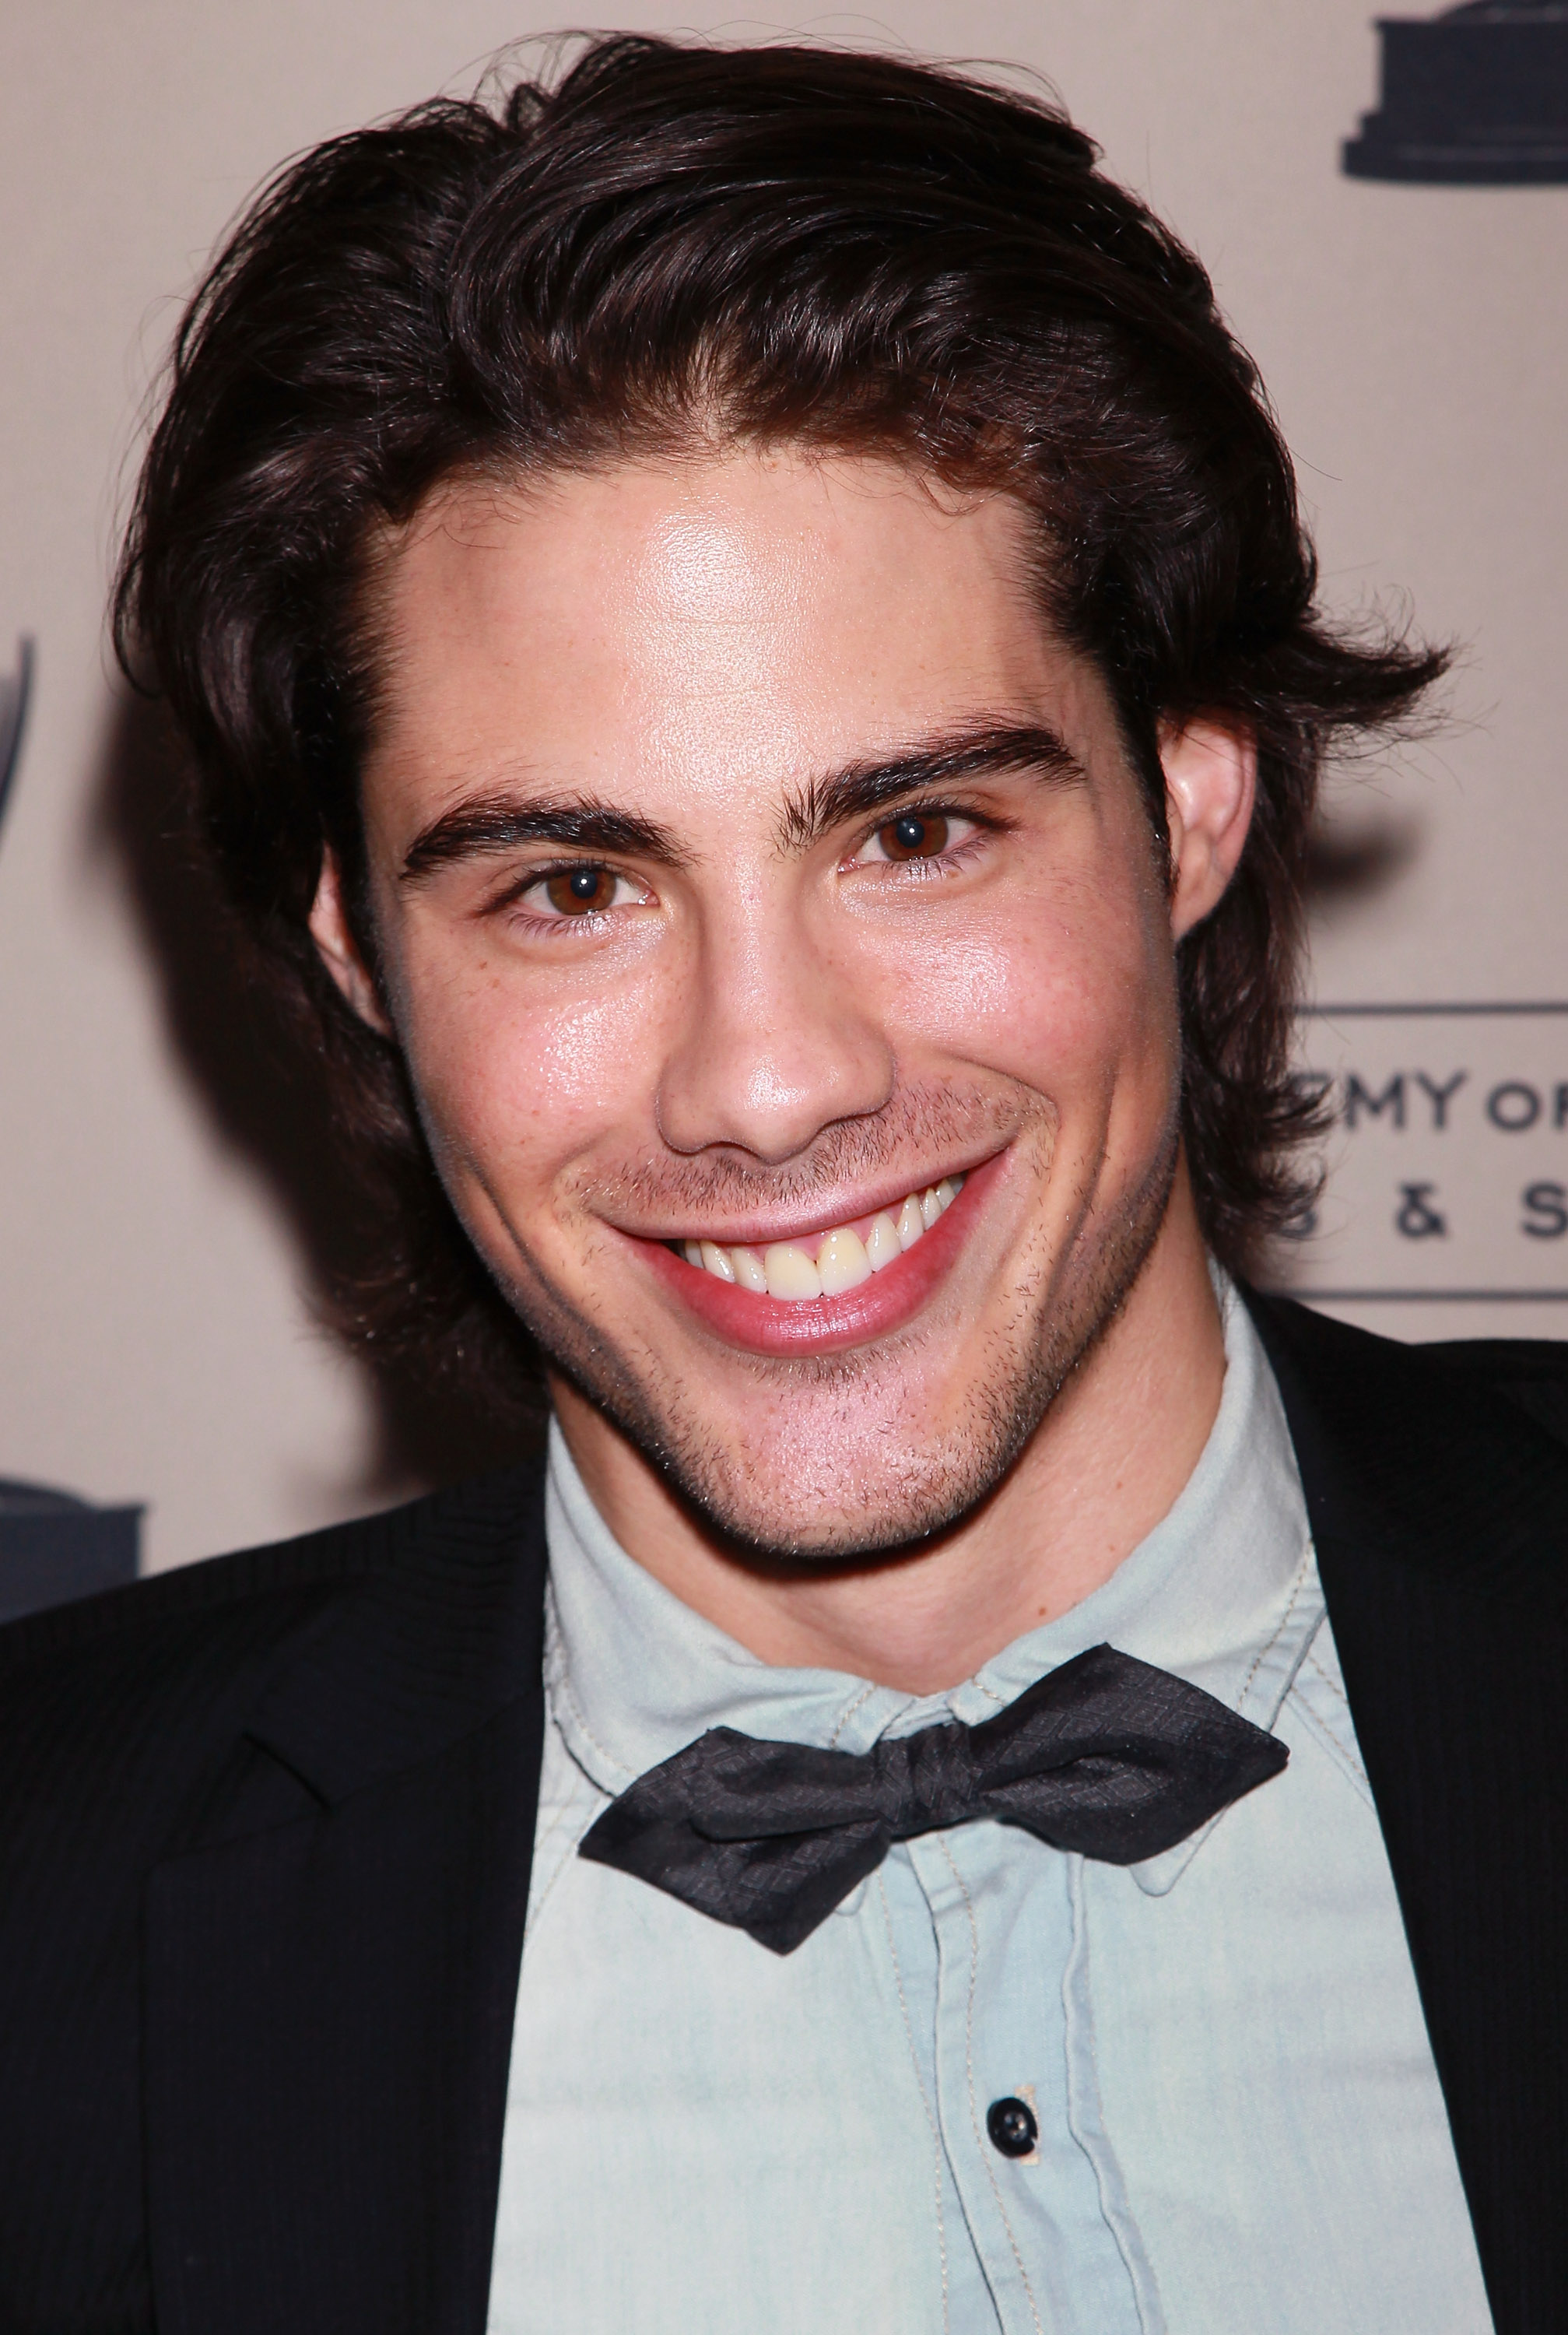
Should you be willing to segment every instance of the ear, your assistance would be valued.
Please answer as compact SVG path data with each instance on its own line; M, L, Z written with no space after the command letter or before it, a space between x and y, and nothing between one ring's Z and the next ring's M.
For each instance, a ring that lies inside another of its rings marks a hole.
M341 872L334 855L329 848L324 855L318 886L308 921L312 937L327 969L349 1005L372 1029L389 1039L394 1033L381 1002L378 990L352 932L344 908Z
M1257 758L1255 737L1249 729L1196 718L1179 728L1161 732L1160 756L1166 781L1171 872L1171 920L1174 937L1179 940L1215 908L1234 875L1246 839L1255 802Z

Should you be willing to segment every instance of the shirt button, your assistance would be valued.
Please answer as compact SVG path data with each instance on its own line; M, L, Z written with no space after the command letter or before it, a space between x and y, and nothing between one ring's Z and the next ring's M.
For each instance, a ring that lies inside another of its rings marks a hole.
M995 2101L988 2108L986 2121L989 2137L998 2151L1009 2158L1021 2158L1033 2153L1039 2136L1036 2117L1026 2102L1015 2097L1005 2097Z

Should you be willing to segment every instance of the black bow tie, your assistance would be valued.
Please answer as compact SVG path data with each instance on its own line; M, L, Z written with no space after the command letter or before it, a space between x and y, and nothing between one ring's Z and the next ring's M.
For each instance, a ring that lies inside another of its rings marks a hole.
M1186 1837L1218 1811L1285 1768L1286 1747L1191 1683L1101 1644L1056 1669L983 1724L940 1723L858 1754L752 1739L728 1728L713 1729L641 1778L606 1808L584 1838L579 1854L641 1878L785 1954L796 1948L884 1858L891 1842L983 1818L1018 1826L1053 1846L1119 1865L1151 1857Z

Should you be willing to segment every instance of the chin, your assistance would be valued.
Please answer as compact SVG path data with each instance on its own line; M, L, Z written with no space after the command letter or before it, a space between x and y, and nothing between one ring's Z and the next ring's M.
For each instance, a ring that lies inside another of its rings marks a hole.
M900 1453L895 1465L802 1479L798 1469L772 1469L767 1461L741 1471L723 1462L714 1468L665 1463L665 1474L709 1532L740 1557L761 1566L852 1565L907 1553L958 1525L1000 1482L1014 1454L930 1445L920 1453Z
M756 1564L847 1564L909 1550L955 1526L992 1494L1015 1464L1099 1326L1072 1306L1041 1320L1004 1355L1000 1336L968 1339L934 1387L929 1356L912 1340L893 1352L861 1350L791 1364L786 1383L742 1385L738 1400L700 1404L691 1391L696 1381L634 1371L600 1342L553 1342L559 1364L579 1390L665 1480L712 1535Z
M675 1478L682 1496L711 1530L742 1554L762 1564L847 1564L896 1555L926 1542L960 1522L1005 1474L1010 1456L944 1441L900 1450L884 1464L802 1475L796 1459L769 1456L744 1468L683 1469Z

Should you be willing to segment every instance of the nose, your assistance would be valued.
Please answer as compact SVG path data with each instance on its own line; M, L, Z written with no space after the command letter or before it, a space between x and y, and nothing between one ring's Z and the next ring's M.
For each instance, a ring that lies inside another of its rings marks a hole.
M736 1148L775 1166L798 1156L831 1123L876 1112L889 1100L895 1082L894 1051L877 1015L873 984L855 982L851 964L834 962L815 941L807 922L737 902L722 922L702 933L681 1032L665 1061L655 1105L660 1133L672 1148L690 1155L719 1144Z

